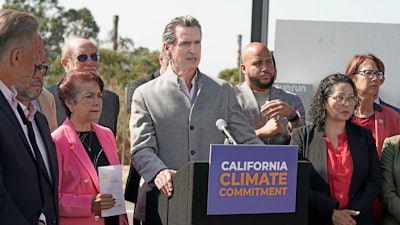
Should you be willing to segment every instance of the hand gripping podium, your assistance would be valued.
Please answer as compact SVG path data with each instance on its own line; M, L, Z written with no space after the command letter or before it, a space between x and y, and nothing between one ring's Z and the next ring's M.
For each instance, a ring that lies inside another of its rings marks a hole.
M208 178L209 174L209 162L190 162L183 167L173 176L174 194L172 198L168 199L164 195L160 194L159 199L158 211L163 225L241 225L245 224L260 225L307 225L308 202L309 178L311 165L309 161L298 161L297 185L296 200L296 211L292 213L248 214L232 215L207 215Z

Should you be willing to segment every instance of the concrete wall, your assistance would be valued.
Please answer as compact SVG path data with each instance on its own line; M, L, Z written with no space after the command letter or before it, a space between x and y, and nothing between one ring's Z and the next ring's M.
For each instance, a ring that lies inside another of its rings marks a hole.
M356 54L373 53L382 60L385 65L385 73L386 79L380 90L380 97L385 101L398 107L400 106L400 24L386 24L339 22L309 21L281 20L276 20L276 26L274 54L276 59L278 74L276 82L283 83L311 84L314 91L319 83L319 81L327 75L338 72L344 73L347 65L351 58Z

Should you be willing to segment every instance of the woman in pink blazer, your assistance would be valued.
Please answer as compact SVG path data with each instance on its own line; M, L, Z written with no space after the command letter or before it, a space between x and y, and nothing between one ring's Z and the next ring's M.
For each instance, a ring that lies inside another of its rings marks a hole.
M67 114L67 118L61 126L52 133L52 137L56 145L59 168L59 193L60 225L74 225L79 224L92 225L128 225L126 214L108 217L101 217L101 210L109 209L113 207L116 202L112 195L100 192L97 170L99 166L116 165L120 164L118 158L115 138L111 130L107 128L96 124L95 121L99 119L102 108L102 99L103 83L101 79L98 75L88 72L83 72L66 74L60 83L58 88L59 96Z

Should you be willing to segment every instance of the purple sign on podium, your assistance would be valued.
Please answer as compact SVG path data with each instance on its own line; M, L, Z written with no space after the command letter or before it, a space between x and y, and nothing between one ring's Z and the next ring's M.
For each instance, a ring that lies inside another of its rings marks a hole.
M208 198L207 215L239 214L285 213L295 212L296 202L297 171L298 147L289 145L211 145L208 191Z

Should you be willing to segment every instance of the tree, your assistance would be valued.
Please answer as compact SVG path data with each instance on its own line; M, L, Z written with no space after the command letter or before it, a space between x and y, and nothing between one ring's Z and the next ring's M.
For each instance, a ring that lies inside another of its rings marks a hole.
M59 6L58 0L6 0L2 7L12 9L28 12L36 16L39 20L40 25L39 30L42 36L46 46L46 54L50 62L52 62L61 54L61 47L64 42L64 38L68 38L74 36L97 40L96 39L99 32L99 28L89 10L85 8L78 10L70 9L66 13L64 7Z
M98 43L107 44L112 42L111 36L105 40L97 40L99 29L90 11L86 8L78 9L71 9L67 11L62 7L58 5L58 0L6 0L2 7L24 11L35 15L39 20L40 25L39 29L45 43L46 53L49 60L49 71L45 79L46 84L53 84L59 82L64 74L64 70L60 62L61 58L61 49L66 39L74 37L81 37L93 40ZM120 113L118 121L117 141L117 145L121 148L129 149L129 131L125 123L129 119L129 115L123 115L127 108L124 97L125 95L125 87L129 84L131 80L137 79L155 71L160 67L158 58L160 51L151 51L147 48L141 47L135 48L133 40L129 38L118 37L118 51L102 48L98 45L100 57L99 74L102 78L107 88L117 93L120 97L121 104ZM129 158L129 152L126 152L126 157Z
M64 13L63 24L68 24L65 29L64 34L68 37L81 37L96 40L98 43L97 37L100 30L95 21L90 11L86 7L78 10L71 9Z
M240 72L238 68L232 68L230 69L226 69L220 72L218 77L227 81L233 85L235 85L239 83L239 80Z

